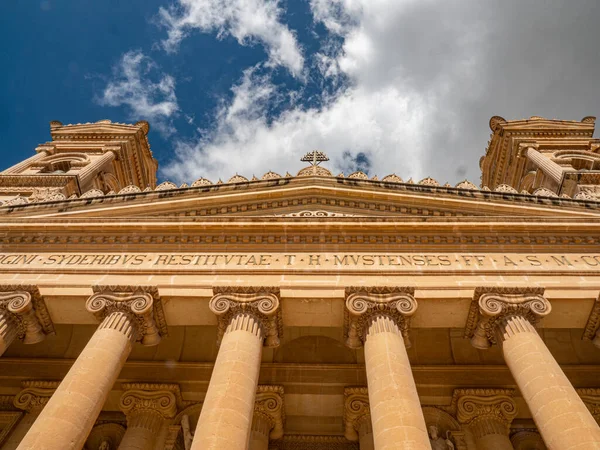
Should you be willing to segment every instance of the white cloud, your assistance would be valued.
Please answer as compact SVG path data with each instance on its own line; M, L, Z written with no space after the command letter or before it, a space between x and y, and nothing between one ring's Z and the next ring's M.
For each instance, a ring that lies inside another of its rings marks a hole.
M280 19L283 12L279 5L279 0L178 0L178 5L169 9L161 8L159 13L162 23L167 27L168 37L163 43L163 47L169 52L174 51L190 30L197 29L205 33L216 32L219 38L231 34L240 44L245 45L258 41L265 47L269 55L269 64L273 66L285 66L294 76L301 77L304 63L302 52L295 35Z
M118 64L113 68L113 78L104 89L102 95L97 101L102 105L118 107L125 105L128 109L132 120L147 119L163 134L168 135L175 131L170 120L178 111L178 105L175 90L175 81L172 76L160 73L158 81L152 81L151 77L158 69L155 63L149 58L139 51L131 51L124 54Z

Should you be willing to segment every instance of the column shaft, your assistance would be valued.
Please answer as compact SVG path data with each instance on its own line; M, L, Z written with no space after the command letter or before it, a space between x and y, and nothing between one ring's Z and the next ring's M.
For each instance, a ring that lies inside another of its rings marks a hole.
M531 412L538 429L550 450L580 449L584 450L600 449L600 429L582 401L534 328L526 319L520 316L510 316L503 321L500 330L504 358Z
M528 147L526 151L526 155L529 160L540 169L543 173L554 181L560 187L562 182L565 170L562 167L543 155L538 151L532 147Z
M249 445L248 450L268 450L269 442L270 424L268 420L260 414L254 414L251 430Z
M115 154L111 151L107 151L99 157L81 170L79 174L78 174L80 186L81 186L82 190L89 188L88 184L97 174L104 166L110 162L115 159Z
M476 445L478 450L514 450L508 435L507 434L507 425L503 422L492 420L488 418L484 418L483 420L477 420L471 424L470 428L475 438Z
M360 450L375 450L374 443L373 434L373 430L370 416L366 416L361 422L358 432L359 436L359 446Z
M158 433L164 421L162 415L157 412L151 411L140 411L132 415L128 420L127 429L119 446L118 450L150 450L154 449Z
M429 439L403 338L397 326L392 319L378 315L370 324L365 344L365 357L370 407L372 422L374 443L377 450L396 449L430 449Z
M198 422L191 450L240 450L248 448L263 345L263 334L260 324L252 315L238 314L229 323L221 344Z
M4 353L17 336L17 330L16 326L9 316L6 312L0 311L0 356Z
M122 312L113 312L105 318L69 371L52 397L19 446L17 450L78 450L82 448L88 435L92 428L115 381L131 350L134 329L130 317Z

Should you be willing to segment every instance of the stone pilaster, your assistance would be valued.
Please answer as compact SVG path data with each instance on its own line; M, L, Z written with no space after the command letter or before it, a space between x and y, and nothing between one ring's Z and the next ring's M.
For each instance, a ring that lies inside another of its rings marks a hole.
M573 447L571 438L577 434L577 443L584 449L600 449L600 428L572 386L562 370L536 331L534 325L539 319L550 313L551 305L543 296L539 289L528 289L492 288L476 290L467 322L466 335L476 348L486 348L495 343L501 345L505 360L531 412L537 427L549 448L566 449Z
M282 332L282 324L278 288L248 287L246 288L215 288L209 307L218 317L218 339L220 347L192 444L192 450L225 450L246 448L249 442L263 346L277 346Z
M351 441L359 441L360 450L374 450L373 433L368 395L368 391L366 387L350 387L344 389L344 417L345 437Z
M586 340L591 340L594 345L598 348L600 348L600 297L597 297L587 322L586 326L584 330L583 339Z
M0 285L0 354L1 356L14 340L18 338L26 344L33 344L42 341L49 334L54 334L54 328L42 296L36 286L28 285Z
M152 287L94 287L94 294L87 301L86 308L102 321L98 328L63 380L54 394L19 446L17 450L73 450L82 448L115 381L129 354L134 341L139 341L143 344L150 345L158 343L163 329L166 334L166 326L157 290Z
M255 403L251 434L250 439L249 450L268 450L269 442L270 439L278 439L282 437L285 418L283 391L283 386L262 385L258 386Z
M395 448L399 449L428 448L429 438L406 350L410 317L416 312L417 304L410 288L375 288L361 287L346 289L345 333L347 346L354 348L364 345L370 408L375 448Z
M120 400L120 407L127 417L127 429L119 447L120 450L152 450L156 444L156 437L167 420L174 418L177 411L177 399L175 394L179 392L177 386L171 385L132 383L127 383L122 385L125 390Z
M483 450L512 450L512 445L509 438L510 425L517 413L517 408L513 399L514 391L499 389L456 389L454 393L458 421L470 429L476 441L477 448Z

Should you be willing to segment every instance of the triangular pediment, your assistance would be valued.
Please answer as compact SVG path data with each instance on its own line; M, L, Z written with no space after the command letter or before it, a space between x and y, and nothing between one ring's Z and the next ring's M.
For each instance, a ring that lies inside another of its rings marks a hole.
M389 220L407 218L420 218L432 220L448 218L470 218L477 220L496 218L589 218L600 217L600 206L594 202L585 202L568 199L540 197L516 194L398 183L386 183L368 180L352 180L329 177L307 177L292 179L285 179L133 193L38 204L4 208L4 218L104 219L190 220L252 218L262 217L269 220L302 220L311 219L352 220L357 219Z

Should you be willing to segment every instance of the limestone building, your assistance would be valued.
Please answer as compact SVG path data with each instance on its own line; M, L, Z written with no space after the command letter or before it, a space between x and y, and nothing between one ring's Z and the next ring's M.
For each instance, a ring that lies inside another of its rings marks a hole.
M260 178L237 175L225 182L202 178L180 187L168 181L156 186L157 165L147 141L148 123L116 124L109 121L72 125L51 122L51 141L39 146L32 157L0 173L0 449L5 450L183 450L399 449L468 450L600 449L600 141L593 138L594 117L577 122L538 118L510 121L493 116L491 141L481 162L481 186L465 181L453 187L429 178L413 183L393 174L378 178L359 172L334 176L327 168L326 155L317 151L305 155L306 167L295 175L269 172Z

